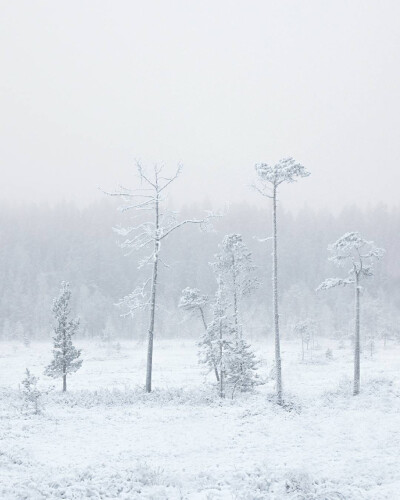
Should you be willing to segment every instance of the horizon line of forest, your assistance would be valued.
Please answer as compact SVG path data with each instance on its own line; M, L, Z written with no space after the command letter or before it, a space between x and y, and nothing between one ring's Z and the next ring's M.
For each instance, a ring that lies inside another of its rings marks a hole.
M81 336L88 338L100 337L105 329L112 330L116 337L139 339L146 335L146 319L140 312L135 319L123 317L115 304L142 279L137 264L140 256L136 254L124 258L112 228L121 222L121 214L115 210L116 204L108 198L81 207L74 202L61 202L53 206L28 202L15 206L2 200L0 215L0 270L2 278L0 285L0 339L9 340L27 335L32 339L51 339L51 304L63 278L71 283L74 310L81 319ZM349 206L334 214L307 206L295 213L284 209L279 205L282 312L282 337L289 337L297 320L302 315L313 316L323 324L319 335L326 336L351 334L352 309L348 302L349 292L316 294L315 289L324 278L332 273L332 266L327 260L327 246L349 228L356 228L387 250L385 258L377 264L373 286L368 289L364 305L371 329L379 320L378 315L391 316L393 324L400 324L400 263L396 257L400 251L400 208L379 205L372 208ZM272 327L267 309L270 301L271 244L257 240L269 236L270 206L262 207L248 200L232 203L225 216L214 221L214 232L205 234L190 226L165 244L163 251L171 273L167 282L160 284L159 337L189 337L197 334L187 323L178 308L179 298L185 286L194 286L212 296L216 284L208 263L212 261L225 234L239 233L248 246L259 269L261 285L256 294L247 300L245 318L250 335L268 335ZM196 203L182 208L181 214L202 212L200 205ZM256 318L262 314L262 325Z

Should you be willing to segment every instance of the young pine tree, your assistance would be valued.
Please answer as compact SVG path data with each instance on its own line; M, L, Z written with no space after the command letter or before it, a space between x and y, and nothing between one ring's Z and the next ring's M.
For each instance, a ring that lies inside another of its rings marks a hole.
M244 392L252 390L259 382L256 372L258 363L253 352L242 336L238 334L234 318L229 312L230 305L226 297L227 293L227 288L221 277L219 277L215 300L212 306L213 318L207 327L199 343L200 353L200 362L206 364L210 371L214 370L217 376L219 397L224 398L228 389L232 391L232 399L237 390Z
M31 374L30 370L26 368L25 377L23 381L22 380L23 392L22 390L24 400L27 406L32 406L35 414L39 414L41 411L41 407L40 403L41 393L37 387L38 378Z
M241 299L252 292L258 285L258 281L255 275L255 267L252 261L252 257L240 234L231 234L225 236L219 248L220 252L215 257L215 262L211 264L216 275L220 275L223 279L225 290L232 302L233 312L233 319L237 337L241 338L241 328L239 319L240 303Z
M256 289L258 282L255 272L255 267L252 261L252 257L240 234L231 234L225 236L222 243L219 247L219 252L215 257L215 261L211 265L222 286L223 292L230 302L229 309L232 313L231 320L233 328L233 337L230 345L229 362L226 366L226 383L232 390L232 398L237 390L244 392L252 389L258 383L256 372L258 364L248 343L244 340L240 318L240 308L242 299Z
M53 359L49 366L45 369L45 374L51 377L56 378L62 377L63 381L63 392L67 391L67 375L75 372L82 366L82 360L77 359L81 356L81 351L75 348L72 342L72 336L77 332L79 325L79 319L69 319L71 311L70 307L71 293L68 282L62 282L59 296L53 301L53 312L56 323L54 327L53 346Z
M225 396L226 382L227 374L229 371L232 348L235 337L235 329L233 324L228 315L228 304L224 295L224 291L221 278L219 281L218 288L216 294L215 301L212 307L213 318L201 338L199 344L199 356L200 362L206 365L209 369L209 371L214 370L216 371L218 383L219 395L223 399Z
M244 392L252 391L256 385L261 383L257 374L257 370L259 363L249 344L241 337L236 339L232 346L229 362L229 369L227 375L227 384L232 388L232 399L237 390Z

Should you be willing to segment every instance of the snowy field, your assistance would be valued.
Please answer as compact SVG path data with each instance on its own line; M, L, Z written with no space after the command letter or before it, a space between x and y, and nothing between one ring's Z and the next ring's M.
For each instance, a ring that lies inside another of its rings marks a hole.
M120 352L90 343L82 343L84 365L78 373L69 377L69 392L64 396L60 391L61 381L48 379L41 374L51 358L51 345L35 344L28 348L19 344L2 344L0 358L1 401L0 416L0 499L13 499L92 498L151 499L287 499L325 500L342 499L399 499L400 493L400 345L379 346L372 360L366 353L362 355L362 394L355 398L351 396L352 356L350 345L340 351L334 342L326 342L308 363L301 363L299 342L284 342L282 346L287 405L284 409L273 404L273 382L269 381L253 394L220 401L198 365L195 341L156 341L154 364L154 392L147 396L140 388L144 381L146 345L138 343L121 342ZM48 393L43 396L43 414L35 415L23 409L19 386L27 366L40 378L39 387ZM258 352L262 359L260 373L270 372L273 346L258 344ZM333 349L333 359L326 359L325 352L328 346Z

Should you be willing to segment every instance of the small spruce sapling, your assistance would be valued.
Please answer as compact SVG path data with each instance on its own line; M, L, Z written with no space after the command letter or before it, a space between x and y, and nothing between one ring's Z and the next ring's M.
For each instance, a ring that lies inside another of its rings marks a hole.
M70 307L71 293L68 282L62 282L59 296L53 301L53 312L56 323L54 327L53 346L53 359L46 369L45 374L51 377L56 378L62 377L63 381L63 392L67 391L67 375L75 372L82 366L82 360L77 359L81 356L81 350L76 349L72 342L72 336L77 332L79 325L79 319L69 319L71 311Z

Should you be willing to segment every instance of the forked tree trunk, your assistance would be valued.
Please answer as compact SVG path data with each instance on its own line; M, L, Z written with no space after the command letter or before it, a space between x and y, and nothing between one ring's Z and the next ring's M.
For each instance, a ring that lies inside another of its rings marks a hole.
M281 361L280 344L279 321L278 298L278 269L277 246L277 190L275 185L273 191L273 279L272 277L273 285L273 303L274 325L275 347L275 358L276 380L276 391L278 404L282 404L282 380Z
M360 391L360 297L359 278L358 273L356 273L355 292L355 328L354 351L354 384L353 395L358 395Z

